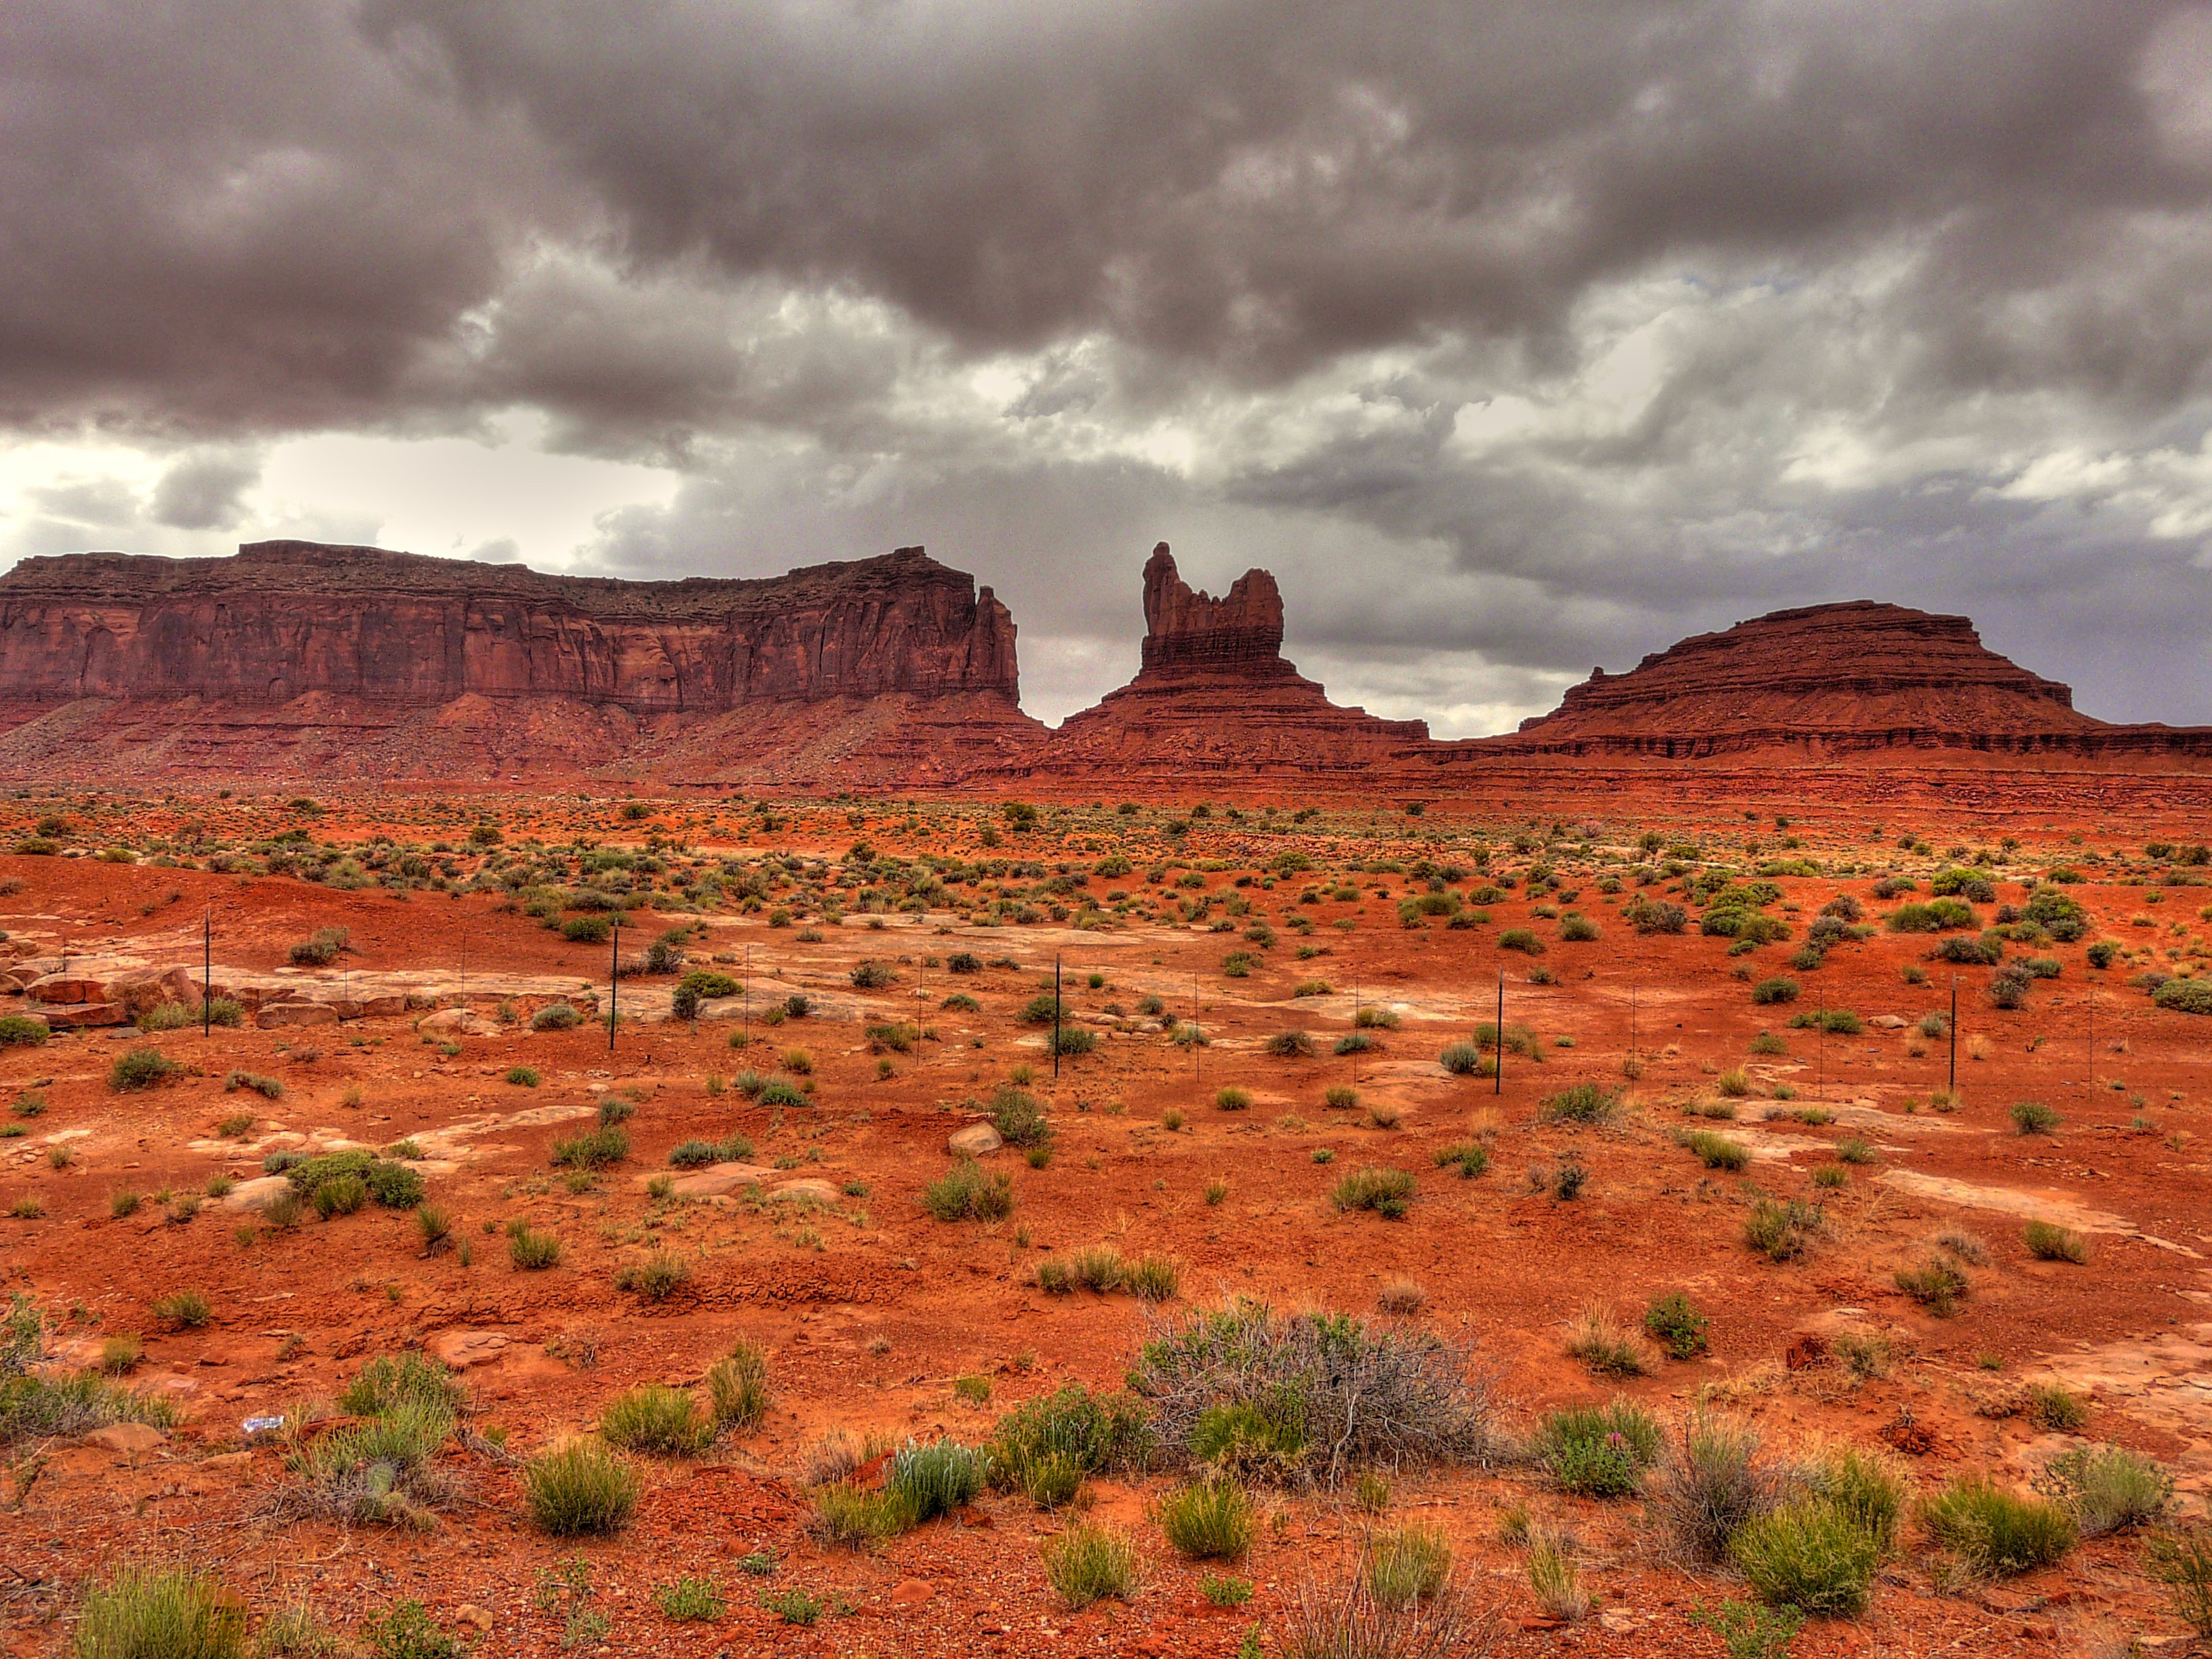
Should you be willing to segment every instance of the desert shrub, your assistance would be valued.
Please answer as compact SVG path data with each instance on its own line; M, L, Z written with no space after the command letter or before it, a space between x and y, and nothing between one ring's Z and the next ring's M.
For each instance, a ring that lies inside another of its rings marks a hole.
M1433 1156L1436 1168L1456 1168L1463 1179L1474 1179L1482 1175L1488 1167L1491 1154L1481 1142L1470 1140L1453 1143L1437 1149Z
M1811 1498L1769 1510L1749 1520L1731 1539L1728 1553L1760 1598L1771 1605L1793 1607L1812 1616L1854 1618L1866 1610L1881 1553L1875 1541L1838 1507Z
M2018 1133L2022 1136L2049 1134L2063 1121L2054 1109L2041 1102L2024 1101L2014 1103L2009 1115Z
M1581 1361L1595 1375L1613 1377L1641 1376L1644 1370L1642 1352L1632 1332L1622 1327L1607 1309L1594 1307L1584 1310L1570 1322L1565 1348L1570 1356Z
M1316 1046L1310 1035L1304 1030L1286 1030L1270 1036L1263 1045L1266 1052L1272 1055L1288 1058L1310 1057L1316 1053Z
M327 1221L339 1216L356 1213L368 1204L369 1194L367 1184L358 1175L343 1173L317 1185L310 1201L322 1220Z
M1039 1548L1048 1581L1070 1609L1080 1609L1106 1597L1127 1599L1133 1590L1139 1577L1139 1558L1134 1543L1121 1531L1101 1524L1079 1523L1042 1541Z
M1449 1044L1438 1054L1439 1064L1448 1072L1455 1075L1488 1075L1492 1068L1490 1062L1485 1059L1481 1049L1475 1042L1462 1041Z
M971 1503L985 1485L987 1464L982 1452L947 1437L925 1443L910 1440L893 1455L886 1479L886 1492L896 1495L918 1525L939 1516L953 1513Z
M616 1125L604 1124L599 1127L553 1141L549 1159L553 1165L586 1170L594 1170L626 1159L630 1146L628 1133Z
M720 1160L720 1150L714 1143L696 1139L679 1143L669 1152L669 1164L678 1169L695 1169L705 1167Z
M869 990L884 988L896 982L897 975L890 964L872 960L866 960L856 965L848 974L850 983L856 988Z
M1407 1212L1417 1184L1411 1172L1392 1168L1370 1166L1342 1177L1331 1198L1340 1213L1360 1209L1371 1210L1389 1219L1403 1219Z
M1242 1557L1249 1548L1255 1526L1255 1509L1243 1486L1229 1474L1216 1474L1179 1488L1158 1504L1158 1522L1170 1545L1191 1559L1235 1559Z
M137 1047L128 1050L112 1063L107 1078L110 1088L121 1092L153 1087L185 1068L180 1063L168 1059L153 1047Z
M647 1384L620 1395L604 1407L598 1428L603 1443L619 1449L667 1455L688 1455L702 1449L713 1438L712 1426L699 1417L694 1400L688 1393L663 1385Z
M1993 1006L2003 1009L2016 1009L2025 1006L2034 975L2019 962L2008 962L2002 964L1992 976L1984 992Z
M1717 1415L1698 1410L1685 1424L1680 1439L1651 1470L1645 1486L1647 1516L1680 1555L1698 1564L1717 1564L1727 1560L1729 1543L1746 1525L1778 1506L1786 1484L1782 1474L1761 1460L1757 1431Z
M2166 1588L2173 1613L2202 1637L2212 1637L2212 1528L2200 1523L2161 1533L2151 1538L2146 1554L2146 1572Z
M1214 1101L1217 1109L1225 1111L1239 1111L1249 1109L1252 1101L1249 1091L1237 1086L1224 1086L1216 1091Z
M2052 939L2063 944L2076 942L2087 927L2087 914L2079 901L2051 887L2039 887L2030 897L2024 909L2025 918L2040 927Z
M1897 1269L1893 1276L1897 1287L1939 1317L1948 1316L1970 1291L1970 1282L1960 1270L1941 1255L1931 1255L1916 1267Z
M360 1523L388 1522L421 1527L429 1524L428 1510L442 1500L448 1488L433 1465L437 1451L454 1428L453 1407L443 1399L402 1397L388 1401L362 1422L323 1434L292 1453L289 1464L303 1485L292 1501L301 1511Z
M2158 986L2152 995L2154 1002L2158 1007L2197 1014L2212 1014L2212 979L2172 978Z
M1453 1552L1445 1533L1439 1528L1408 1525L1383 1529L1368 1539L1363 1552L1361 1567L1376 1601L1391 1609L1408 1608L1434 1599L1445 1589L1453 1566Z
M47 1042L51 1034L49 1027L43 1019L19 1014L0 1015L0 1048L20 1046L39 1046Z
M326 965L350 948L349 929L338 927L327 927L318 929L306 939L296 942L289 950L289 959L295 965Z
M814 1512L811 1529L826 1543L855 1550L897 1535L918 1524L908 1496L888 1488L879 1491L865 1491L844 1479L818 1486L811 1497Z
M1809 1492L1844 1516L1851 1525L1873 1541L1881 1558L1886 1559L1893 1549L1907 1495L1905 1482L1884 1456L1848 1444L1831 1446L1800 1472ZM1882 1352L1879 1370L1869 1368L1839 1340L1838 1346L1856 1375L1882 1375L1887 1370L1886 1346Z
M1640 934L1680 934L1687 925L1687 913L1682 907L1639 896L1622 909L1622 916Z
M570 916L561 923L559 930L563 939L570 942L593 944L604 943L610 938L611 925L607 916L596 915Z
M1790 1261L1803 1254L1825 1225L1821 1208L1794 1200L1762 1199L1754 1205L1745 1220L1744 1235L1747 1244L1777 1263Z
M1590 1497L1610 1498L1634 1495L1662 1448L1659 1425L1644 1407L1619 1398L1603 1407L1570 1407L1553 1411L1541 1419L1530 1448L1534 1459L1562 1490Z
M627 1263L618 1269L613 1280L617 1290L636 1293L642 1301L657 1304L666 1300L690 1281L690 1265L681 1257L665 1251L655 1253L641 1263Z
M2030 1254L2037 1259L2086 1264L2089 1255L2088 1243L2081 1235L2057 1224L2040 1219L2031 1219L2023 1227L2024 1243Z
M706 1377L711 1405L710 1418L715 1431L744 1433L759 1426L770 1399L766 1352L754 1344L740 1340L729 1354L709 1368Z
M1944 897L1924 902L1910 902L1901 905L1886 919L1890 931L1899 933L1930 933L1949 931L1972 927L1977 918L1971 906L1956 898Z
M2055 1431L2074 1431L2086 1424L2089 1410L2086 1400L2056 1382L2043 1382L2028 1384L2025 1391L2026 1414L2040 1427Z
M566 1003L556 1003L539 1009L531 1018L531 1029L536 1032L572 1030L580 1024L580 1016L574 1007Z
M1697 1130L1678 1133L1678 1142L1698 1156L1705 1168L1734 1172L1742 1170L1749 1160L1749 1152L1744 1144L1708 1130Z
M1544 1121L1597 1123L1609 1121L1617 1112L1623 1091L1591 1082L1579 1083L1545 1097L1540 1104L1540 1115Z
M1500 949L1516 951L1531 956L1545 955L1547 947L1532 930L1520 928L1503 930L1498 937L1498 943Z
M2010 1576L2057 1562L2072 1547L2077 1535L2074 1517L2064 1505L2051 1500L2024 1498L1993 1485L1984 1475L1971 1474L1959 1478L1936 1496L1923 1502L1917 1514L1932 1542L1952 1552L1974 1571L1989 1576Z
M1674 1291L1652 1300L1644 1316L1644 1329L1674 1358L1684 1361L1706 1351L1709 1321L1696 1309L1684 1292Z
M525 1504L532 1521L543 1531L559 1537L617 1533L628 1522L641 1492L641 1480L628 1465L595 1441L574 1439L527 1463L523 1478Z
M1431 1333L1401 1327L1377 1330L1351 1316L1310 1313L1280 1316L1261 1304L1242 1301L1164 1325L1142 1347L1129 1379L1133 1394L1152 1404L1158 1441L1170 1453L1276 1478L1313 1479L1333 1484L1368 1466L1486 1461L1495 1450L1487 1380L1469 1376L1468 1354Z
M1800 987L1796 980L1780 975L1762 981L1753 986L1751 999L1755 1005L1766 1006L1795 1000L1800 994Z
M2067 1505L2082 1536L2099 1536L2130 1527L2148 1525L2161 1518L2174 1493L2173 1478L2154 1461L2115 1444L2075 1447L2053 1458L2034 1484L2038 1491Z
M1055 1508L1071 1502L1085 1477L1120 1468L1142 1468L1151 1459L1154 1443L1142 1404L1131 1395L1094 1395L1072 1382L1050 1395L1030 1401L1000 1419L985 1450L992 1484L1020 1491L1040 1508Z
M519 1271L542 1271L557 1265L562 1252L558 1237L550 1231L540 1232L532 1230L519 1219L509 1224L508 1234L510 1261Z
M1001 1085L993 1096L988 1112L991 1123L1006 1144L1023 1148L1049 1145L1054 1133L1041 1103L1032 1096L1010 1084Z
M1560 920L1559 938L1566 942L1585 942L1597 940L1601 936L1601 929L1594 921L1578 912L1569 912Z
M453 1412L465 1401L465 1391L442 1364L418 1354L380 1355L370 1360L337 1398L341 1410L356 1416L378 1416L404 1404L424 1405Z
M247 1651L245 1606L213 1576L179 1567L148 1571L125 1570L88 1590L70 1648L74 1659L242 1659Z
M1860 1137L1849 1136L1838 1140L1833 1150L1835 1158L1842 1164L1856 1166L1863 1166L1876 1162L1876 1153L1870 1144Z
M919 1200L929 1215L940 1221L1001 1219L1012 1212L1014 1200L1010 1176L984 1171L974 1160L964 1159L956 1162L945 1174L924 1186Z
M1151 1254L1127 1263L1123 1280L1129 1291L1143 1303L1158 1303L1174 1299L1179 1291L1182 1266L1175 1258Z

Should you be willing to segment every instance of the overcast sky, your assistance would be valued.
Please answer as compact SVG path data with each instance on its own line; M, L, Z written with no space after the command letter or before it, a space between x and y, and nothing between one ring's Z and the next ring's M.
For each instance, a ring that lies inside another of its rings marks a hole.
M2111 719L2212 722L2212 6L2115 0L1224 0L904 3L900 0L16 0L0 11L0 558L90 547L182 555L294 534L622 575L757 574L917 543L997 588L1017 614L1026 706L1055 721L1134 672L1143 556L1166 538L1191 580L1218 590L1253 563L1281 580L1294 659L1336 696L1456 736L1508 728L1599 664L1617 671L1681 636L1784 605L1869 596L1972 616L1985 638Z

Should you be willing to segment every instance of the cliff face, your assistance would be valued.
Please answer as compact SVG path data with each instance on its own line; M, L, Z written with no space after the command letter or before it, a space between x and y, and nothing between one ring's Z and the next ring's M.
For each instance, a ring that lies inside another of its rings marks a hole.
M526 569L297 542L249 544L235 558L179 561L99 553L25 560L0 580L0 688L15 702L193 698L276 705L308 693L328 693L374 705L432 707L466 695L498 698L565 696L643 712L719 712L763 701L975 693L1018 699L1014 622L992 592L911 547L879 558L811 568L772 580L632 582L541 574Z
M1089 773L1105 768L1127 777L1292 777L1355 772L1387 762L1395 750L1428 741L1423 722L1384 720L1329 702L1322 686L1304 678L1280 655L1285 614L1275 580L1264 569L1248 570L1221 599L1189 588L1164 542L1154 549L1144 569L1144 607L1147 627L1137 677L1091 708L1075 714L1017 765L1031 774Z

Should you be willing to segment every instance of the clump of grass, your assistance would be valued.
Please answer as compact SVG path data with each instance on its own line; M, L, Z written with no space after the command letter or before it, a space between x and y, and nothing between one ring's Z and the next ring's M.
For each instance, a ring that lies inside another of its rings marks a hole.
M706 1377L711 1404L710 1418L715 1431L750 1432L763 1419L770 1399L766 1352L757 1345L740 1340L729 1354L709 1368Z
M212 1308L206 1297L197 1290L185 1289L164 1294L151 1304L150 1310L155 1318L180 1329L198 1329L205 1327L212 1319Z
M1218 1474L1185 1486L1159 1502L1158 1522L1170 1546L1191 1559L1237 1559L1248 1550L1256 1525L1254 1507L1243 1486L1231 1476Z
M1436 1597L1444 1589L1453 1567L1453 1552L1442 1528L1409 1525L1383 1529L1368 1540L1361 1565L1375 1599L1386 1608L1407 1608Z
M2026 1389L2026 1407L2028 1416L2041 1427L2055 1431L2071 1431L2080 1429L2087 1421L2088 1409L2086 1401L2060 1383L2048 1382L2030 1383Z
M723 1617L726 1607L715 1585L708 1579L687 1576L669 1585L657 1587L653 1592L653 1600L664 1616L676 1622L712 1622Z
M1003 1219L1015 1206L1010 1176L986 1171L971 1159L956 1162L947 1172L923 1187L920 1202L932 1218L946 1222L970 1219L987 1221Z
M550 1162L555 1166L589 1171L623 1160L629 1154L630 1143L628 1133L615 1124L603 1122L599 1127L572 1137L555 1139L550 1149Z
M2145 1567L2148 1576L2166 1587L2173 1613L2202 1637L2212 1636L2212 1528L2201 1523L2161 1532L2149 1540Z
M641 1481L629 1466L595 1441L572 1440L526 1465L523 1485L526 1506L532 1522L542 1530L555 1536L615 1534L626 1525L641 1495Z
M1073 1285L1103 1294L1110 1293L1124 1286L1126 1268L1119 1252L1109 1245L1085 1246L1069 1253L1066 1265Z
M2162 1517L2173 1496L2173 1478L2154 1460L2117 1445L2075 1447L2053 1458L2034 1484L2039 1492L2067 1505L2082 1536L2100 1536L2128 1528L2151 1524Z
M1616 1379L1642 1376L1645 1369L1642 1350L1634 1335L1616 1320L1609 1309L1595 1306L1584 1309L1570 1324L1565 1346L1567 1354L1581 1361L1593 1375Z
M644 1261L625 1264L617 1271L614 1282L617 1290L635 1292L645 1302L657 1304L669 1299L690 1280L690 1267L683 1258L666 1252L657 1252Z
M1377 1308L1384 1313L1401 1316L1409 1316L1419 1313L1427 1304L1428 1293L1418 1280L1401 1276L1386 1282L1377 1296Z
M1535 1458L1561 1490L1598 1498L1630 1497L1640 1489L1644 1474L1661 1452L1662 1438L1658 1425L1648 1411L1631 1401L1617 1399L1602 1407L1571 1407L1550 1413L1540 1421L1532 1448Z
M629 1391L606 1405L598 1425L602 1441L619 1449L673 1456L693 1455L702 1449L713 1438L713 1425L701 1419L691 1395L660 1384L649 1384Z
M1677 1143L1695 1153L1705 1168L1733 1172L1741 1170L1749 1162L1749 1150L1744 1144L1709 1130L1678 1132Z
M1215 1092L1214 1102L1217 1109L1224 1111L1241 1111L1249 1109L1251 1104L1251 1097L1248 1090L1231 1085L1222 1087Z
M1528 1573L1532 1594L1540 1609L1549 1616L1576 1623L1589 1614L1592 1599L1580 1579L1579 1566L1571 1541L1553 1530L1547 1528L1531 1531Z
M1452 1143L1438 1149L1434 1155L1434 1164L1438 1169L1456 1168L1462 1179L1474 1179L1482 1175L1488 1167L1491 1157L1487 1149L1480 1141L1468 1140Z
M152 1571L125 1570L87 1592L71 1648L75 1659L241 1659L247 1651L245 1610L241 1602L211 1576L181 1567Z
M1171 1300L1179 1293L1182 1264L1172 1257L1149 1254L1129 1263L1125 1273L1126 1287L1140 1301L1153 1304Z
M537 1231L519 1219L510 1224L507 1231L510 1261L520 1271L543 1271L558 1264L562 1248L557 1236L550 1231Z
M1397 1169L1370 1166L1341 1178L1331 1198L1339 1212L1370 1209L1388 1219L1402 1219L1408 1212L1417 1182L1410 1172Z
M1956 1266L1941 1255L1931 1255L1916 1266L1895 1270L1893 1277L1897 1286L1937 1317L1948 1317L1970 1291L1970 1281Z
M1135 1545L1126 1534L1103 1524L1079 1523L1042 1542L1039 1548L1048 1581L1070 1610L1078 1610L1106 1597L1127 1600L1139 1581L1139 1559Z
M1540 1116L1546 1121L1569 1121L1589 1124L1608 1121L1617 1114L1623 1091L1585 1081L1545 1097L1540 1105Z
M1881 1558L1881 1548L1843 1510L1815 1498L1781 1506L1751 1519L1735 1533L1729 1546L1729 1557L1761 1599L1772 1605L1793 1607L1811 1616L1850 1618L1865 1612Z
M2088 1243L2081 1235L2057 1224L2041 1219L2030 1219L2023 1229L2024 1242L2031 1255L2039 1260L2086 1264L2089 1258Z
M1763 1199L1755 1203L1745 1221L1744 1234L1747 1243L1774 1262L1785 1262L1803 1255L1824 1228L1824 1216L1819 1206L1805 1205L1797 1200Z
M1932 1542L1954 1554L1975 1573L1992 1577L2011 1576L2057 1562L2074 1546L2077 1534L2074 1516L2063 1504L2047 1499L2025 1498L1995 1486L1984 1476L1972 1474L1954 1480L1940 1493L1923 1502L1917 1514Z

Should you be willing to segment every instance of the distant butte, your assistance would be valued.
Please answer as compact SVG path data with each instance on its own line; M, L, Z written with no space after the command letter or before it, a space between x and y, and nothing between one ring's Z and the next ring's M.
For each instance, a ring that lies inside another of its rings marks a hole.
M1425 722L1384 720L1329 702L1322 686L1300 676L1281 653L1285 611L1276 581L1265 569L1249 569L1219 599L1191 588L1180 574L1167 543L1157 544L1144 569L1144 610L1147 626L1137 678L1091 708L1069 717L1026 764L1037 773L1114 773L1134 778L1175 776L1243 778L1345 775L1389 764L1399 751L1429 742Z

